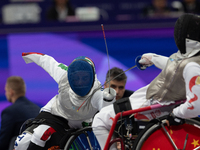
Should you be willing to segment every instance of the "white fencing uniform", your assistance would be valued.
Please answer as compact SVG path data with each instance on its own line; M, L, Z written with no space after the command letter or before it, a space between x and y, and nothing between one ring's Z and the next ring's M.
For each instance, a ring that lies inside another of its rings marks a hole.
M190 62L185 65L185 66L180 77L181 78L183 78L185 84L185 88L183 85L182 89L177 89L177 91L180 90L184 89L185 91L184 95L181 96L185 95L186 101L184 104L182 104L174 109L173 110L174 115L181 118L190 118L197 117L200 113L200 109L197 107L200 106L200 67L199 63L194 62ZM112 104L108 106L103 108L95 117L92 124L93 130L100 144L102 149L104 148L107 138L115 116L116 115ZM157 99L151 100L146 98L147 88L148 90L149 85L146 86L136 91L129 97L132 108L132 109L136 109L154 104L159 103L163 105L165 104L169 104L175 102L172 100L163 101L161 100L155 100ZM160 117L167 114L171 111L172 108L165 108L167 107L160 109L151 110L146 113L143 113L143 118L141 119L146 119L150 120L156 117ZM151 61L154 65L159 67L159 68L164 70L167 66L166 66L168 61L172 61L165 57L159 55L148 53L150 54L146 54L146 55L151 57ZM180 59L186 59L184 60L191 58L200 51L200 47L198 43L195 51L192 53L187 54L183 56L181 55L179 51L175 55ZM175 82L174 84L180 84ZM152 114L156 114L153 117ZM200 57L199 55L196 57ZM176 93L176 91L173 92ZM167 82L169 81L164 81Z
M101 110L105 106L109 105L115 101L115 98L111 102L107 102L103 100L103 96L100 83L95 74L95 79L94 84L89 94L83 97L76 95L70 87L68 80L67 73L68 66L61 63L58 63L55 59L50 56L38 53L24 53L22 56L26 63L34 62L41 67L57 82L59 87L58 94L53 97L40 111L45 111L57 116L64 118L68 121L68 125L72 128L82 128L82 122L86 122L91 121L96 112ZM29 146L30 140L37 145L44 147L45 144L52 135L48 132L49 137L44 140L41 140L41 137L48 133L44 131L49 131L50 126L46 125L39 125L34 131L33 135L31 137L30 133L22 133L16 140L15 146L15 150L25 150Z

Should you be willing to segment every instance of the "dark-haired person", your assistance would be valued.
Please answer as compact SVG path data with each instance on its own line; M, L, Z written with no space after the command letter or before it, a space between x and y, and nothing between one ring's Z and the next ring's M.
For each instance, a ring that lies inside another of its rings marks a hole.
M104 87L107 88L110 86L111 88L115 89L116 93L116 100L118 100L125 97L129 97L134 91L129 90L125 89L126 84L127 80L127 77L123 70L117 67L114 67L110 69L110 73L109 70L107 71L105 84ZM117 78L114 77L118 76ZM114 80L111 79L115 78ZM110 82L110 83L108 82L109 80ZM119 75L120 74L122 75Z
M117 67L114 67L107 71L106 78L106 80L104 84L104 88L109 88L109 87L113 88L116 92L116 100L122 99L123 98L131 96L134 92L134 91L129 90L125 89L127 81L127 76L122 69L121 69ZM120 142L117 142L117 149L121 149L121 145Z

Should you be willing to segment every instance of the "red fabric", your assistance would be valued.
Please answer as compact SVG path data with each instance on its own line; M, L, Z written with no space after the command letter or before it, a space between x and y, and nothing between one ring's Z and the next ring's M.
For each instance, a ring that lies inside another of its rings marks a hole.
M34 54L45 55L43 53L31 52L24 52L23 51L22 56L25 56L30 54Z
M61 148L58 146L53 146L47 150L57 150Z
M195 76L190 80L189 84L189 88L192 93L192 87L196 85L196 80L198 77L199 76ZM190 103L191 103L197 100L198 98L196 94L194 94L194 98L190 99L189 102ZM187 108L188 109L192 109L190 110L194 109L194 107L192 104L192 106Z
M195 84L196 80L198 77L199 76L195 76L192 78L191 79L189 83L189 88L191 92L193 91L191 90L192 88Z
M183 149L184 144L186 137L187 133L188 135L188 137L186 147L185 149L188 150L192 150L197 147L200 146L200 136L199 138L200 132L199 127L187 124L183 124L185 125L165 127L168 132L178 148L179 149ZM152 134L151 135L145 142L142 147L141 150L173 150L174 148L169 139L166 135L162 128L160 128Z
M41 138L41 140L45 141L55 132L57 132L51 127L47 129L44 133Z
M133 116L138 120L149 120L145 115L138 113L137 113Z

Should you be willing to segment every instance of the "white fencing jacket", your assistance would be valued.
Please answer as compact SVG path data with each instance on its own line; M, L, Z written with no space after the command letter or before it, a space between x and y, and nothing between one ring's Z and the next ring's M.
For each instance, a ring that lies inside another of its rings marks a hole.
M42 111L46 111L58 116L62 117L68 120L69 124L69 126L74 128L78 128L82 127L82 122L85 121L91 121L91 120L96 112L102 110L100 109L114 102L115 100L114 98L111 102L107 102L103 100L103 92L101 89L101 85L95 74L95 81L93 87L88 95L81 97L75 94L71 88L68 82L67 73L68 66L65 65L61 63L58 63L55 59L50 56L46 55L47 54L36 53L32 52L34 53L23 53L22 56L26 63L30 63L33 62L35 63L44 69L58 84L59 90L58 89L58 94L53 97L41 110Z
M199 114L200 116L200 108L199 110L200 104L200 65L194 62L189 62L185 67L182 75L184 79L185 83L186 93L186 102L182 104L174 109L173 110L174 115L181 118L189 118L198 117ZM94 132L100 144L102 149L103 149L105 144L111 127L115 116L116 115L113 108L113 104L103 108L95 117L92 125L93 129ZM146 86L141 88L134 92L129 98L131 103L132 109L136 109L147 106L151 105L152 103L151 101L146 99L146 93L149 85ZM183 58L191 57L193 56L200 51L200 43L196 41L194 42L193 40L189 40L186 44L188 52L184 55L180 54L178 50L177 54L180 59ZM161 69L164 69L167 63L168 57L163 56L150 53L145 55L152 55L148 58L151 58L151 62L156 66ZM157 117L161 117L162 115L166 115L165 113L158 109L156 110L152 110L142 116L150 120L153 119L152 114ZM173 101L169 102L164 101L160 101L160 102L155 100L153 103L159 103L163 105L173 103ZM164 110L169 113L170 108L169 110Z

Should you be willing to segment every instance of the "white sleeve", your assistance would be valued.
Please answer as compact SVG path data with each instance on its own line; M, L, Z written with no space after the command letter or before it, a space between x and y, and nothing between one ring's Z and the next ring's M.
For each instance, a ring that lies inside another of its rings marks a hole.
M114 103L116 101L115 97L111 102L104 101L103 98L103 91L99 90L96 92L95 92L91 99L91 103L93 107L98 109L99 111L104 107Z
M104 147L109 134L109 130L106 129L106 128L99 126L101 127L93 127L93 131L95 135L102 150L103 150Z
M66 73L67 67L66 65L59 63L52 57L45 54L32 52L33 53L22 53L22 56L25 61L27 64L33 62L40 66L41 67L48 73L49 73L52 78L58 83L61 77Z
M150 66L154 64L156 67L160 69L164 69L167 63L168 59L168 57L155 54L156 53L146 53L144 54L143 54L139 62L141 64L145 66Z
M181 118L193 118L198 116L199 114L200 116L200 108L199 110L200 102L200 65L198 64L193 62L189 62L185 67L183 71L183 76L185 81L186 87L186 97L187 99L185 103L183 104L182 104L173 110L174 115Z
M166 65L169 58L165 56L154 54L152 56L151 62L152 61L155 66L160 69L164 69Z
M110 129L111 129L115 116L116 115L114 109L113 105L108 105L110 106L107 106L101 109L101 111L95 115L92 125L93 131L100 145L102 150L103 150L104 147L108 137ZM114 150L112 148L108 149L110 150ZM116 150L116 145L114 147Z

